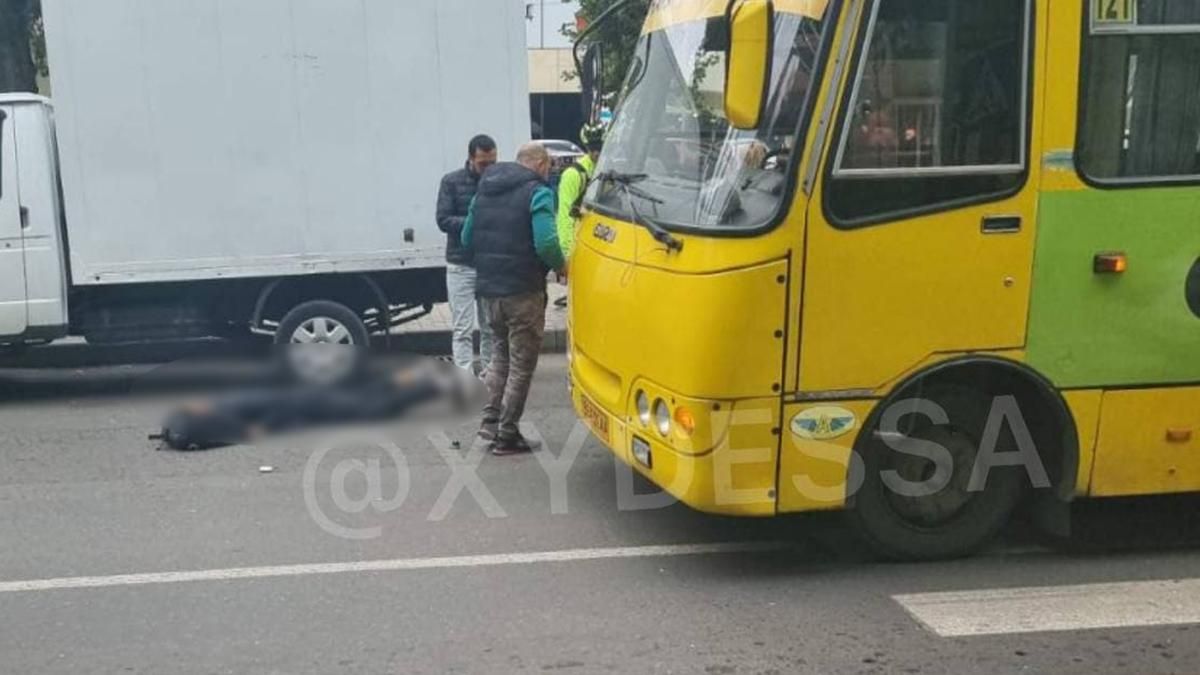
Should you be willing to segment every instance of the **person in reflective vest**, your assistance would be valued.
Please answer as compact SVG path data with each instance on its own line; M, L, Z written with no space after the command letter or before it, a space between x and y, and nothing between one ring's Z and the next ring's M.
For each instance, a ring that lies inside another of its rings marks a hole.
M585 125L581 130L580 139L588 153L564 170L558 186L556 227L561 249L568 264L575 245L575 232L580 218L583 201L590 181L594 175L596 167L604 142L604 127L599 125ZM559 307L566 307L565 295L554 303Z
M584 197L589 183L594 175L597 162L604 145L604 128L599 125L585 125L581 131L580 137L587 154L564 170L560 180L558 189L557 228L560 245L568 261L573 250L575 239L575 231L579 218Z

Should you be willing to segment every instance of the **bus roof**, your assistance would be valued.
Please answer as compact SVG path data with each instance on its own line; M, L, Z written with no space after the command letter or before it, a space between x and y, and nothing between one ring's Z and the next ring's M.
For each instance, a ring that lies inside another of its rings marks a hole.
M654 0L649 11L643 30L643 34L654 32L671 26L703 19L708 19L724 15L728 7L728 0ZM776 12L797 15L818 20L823 18L827 10L828 0L774 0L774 8Z

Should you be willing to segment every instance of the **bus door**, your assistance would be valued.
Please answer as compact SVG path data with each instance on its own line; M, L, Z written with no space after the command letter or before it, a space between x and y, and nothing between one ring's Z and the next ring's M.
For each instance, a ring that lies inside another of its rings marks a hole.
M1039 64L1044 63L1044 18L1035 14L1032 0L872 0L867 2L843 87L809 213L799 382L801 393L835 394L875 390L941 353L1018 350L1024 345L1032 262L1039 166L1031 160L1040 150Z

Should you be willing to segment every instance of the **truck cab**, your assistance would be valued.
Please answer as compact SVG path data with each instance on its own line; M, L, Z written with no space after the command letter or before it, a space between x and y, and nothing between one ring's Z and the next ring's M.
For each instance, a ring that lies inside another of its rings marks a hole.
M30 94L0 95L0 345L12 347L47 342L67 334L67 287L60 194L56 156L52 105L48 99Z

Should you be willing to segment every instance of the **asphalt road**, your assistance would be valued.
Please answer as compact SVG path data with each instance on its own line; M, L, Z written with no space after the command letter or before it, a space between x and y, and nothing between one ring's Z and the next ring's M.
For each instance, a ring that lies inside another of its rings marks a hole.
M833 514L755 522L713 518L657 502L646 484L622 474L605 451L579 432L563 388L564 361L546 357L527 418L548 443L547 460L579 453L560 482L535 457L498 460L451 447L439 437L470 439L472 423L411 419L375 429L330 430L202 453L159 452L146 436L184 392L149 386L146 366L0 374L0 672L11 673L956 673L1194 673L1200 671L1200 538L1196 498L1094 504L1080 510L1081 533L1067 541L1048 540L1017 523L993 551L974 559L934 564L889 564L872 560Z

